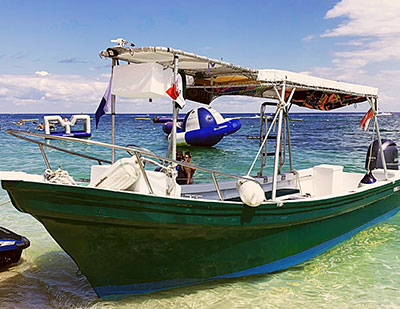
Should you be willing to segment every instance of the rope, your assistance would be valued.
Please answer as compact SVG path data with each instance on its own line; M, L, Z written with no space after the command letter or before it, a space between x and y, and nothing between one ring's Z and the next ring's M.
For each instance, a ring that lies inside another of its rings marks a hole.
M165 171L165 174L172 180L171 183L167 189L167 195L170 195L171 193L175 188L177 184L176 181L177 175L177 171L175 167L171 166Z
M9 201L11 200L9 200L5 202L0 204L0 207L5 205L11 202Z
M45 180L51 183L63 184L72 185L76 185L76 184L73 178L69 175L67 171L61 170L60 168L55 171L49 170L51 169L46 169L44 175Z
M295 174L296 178L296 182L299 188L301 196L303 194L301 186L300 178L299 174L297 170L295 170L291 171Z

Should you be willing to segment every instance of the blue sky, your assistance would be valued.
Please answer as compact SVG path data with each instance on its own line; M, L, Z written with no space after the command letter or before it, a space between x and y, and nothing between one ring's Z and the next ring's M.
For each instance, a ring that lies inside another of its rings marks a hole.
M270 1L117 1L34 1L2 0L0 14L0 107L2 113L17 112L64 113L82 112L93 113L105 90L110 70L110 61L98 58L98 52L113 45L109 40L121 37L140 46L168 46L249 67L283 69L343 81L379 87L381 110L400 111L396 96L396 89L400 81L400 2L389 0L296 1L292 0ZM156 100L152 103L142 100L122 100L117 106L117 112L170 112L169 101ZM234 97L218 99L211 105L221 112L241 112L246 105L246 111L258 112L260 99L253 100ZM366 105L355 110L352 106L348 111L361 111L368 109ZM185 110L196 105L189 102Z

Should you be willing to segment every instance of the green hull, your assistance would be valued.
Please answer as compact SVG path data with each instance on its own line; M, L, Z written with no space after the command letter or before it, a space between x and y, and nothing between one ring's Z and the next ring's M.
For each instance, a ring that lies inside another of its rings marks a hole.
M144 293L217 279L270 272L290 267L322 252L371 224L395 214L400 208L400 181L345 196L315 201L287 202L281 208L274 204L264 204L257 208L250 208L240 203L166 198L130 193L99 190L85 187L56 185L21 181L3 181L2 186L9 194L13 204L18 210L29 213L39 220L58 243L73 259L94 288L99 296L106 297L124 294Z

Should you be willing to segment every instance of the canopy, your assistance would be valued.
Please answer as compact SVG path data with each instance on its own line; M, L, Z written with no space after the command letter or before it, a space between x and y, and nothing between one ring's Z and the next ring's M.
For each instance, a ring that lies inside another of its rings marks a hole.
M100 56L133 63L160 63L165 69L173 66L174 57L178 56L179 60L178 65L179 71L186 80L185 98L191 100L209 105L217 97L225 95L243 95L247 96L278 99L274 87L281 87L285 82L286 98L290 95L292 89L297 88L291 101L296 105L313 109L330 110L367 100L367 98L377 98L378 92L377 88L335 81L287 71L268 69L252 69L182 51L165 47L144 47L136 48L124 46L125 41L121 40L118 45L100 52Z

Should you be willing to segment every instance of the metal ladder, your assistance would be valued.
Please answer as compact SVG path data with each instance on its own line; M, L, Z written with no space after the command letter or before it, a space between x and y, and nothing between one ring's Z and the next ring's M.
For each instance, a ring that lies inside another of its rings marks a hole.
M260 111L260 132L259 143L260 147L266 138L269 140L276 140L276 136L265 136L268 131L272 120L266 111L268 106L272 106L276 107L276 102L265 102L261 104ZM263 171L267 163L267 157L275 157L275 151L269 152L267 148L268 142L267 140L260 154L260 164L261 164L259 172L257 174L258 177L263 177ZM281 169L285 162L286 152L286 146L285 148L286 140L286 134L289 130L287 129L283 131L281 142L281 147L282 151L279 154L279 165L278 174L281 174ZM285 121L286 128L288 128L288 121ZM289 119L285 117L285 119Z

